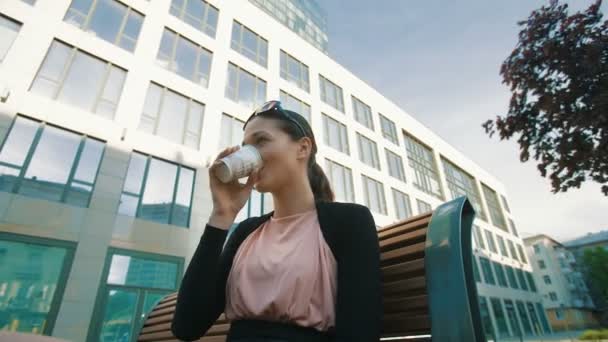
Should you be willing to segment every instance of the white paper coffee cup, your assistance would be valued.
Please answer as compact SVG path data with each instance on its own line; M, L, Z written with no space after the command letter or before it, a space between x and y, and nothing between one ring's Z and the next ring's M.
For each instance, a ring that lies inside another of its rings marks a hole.
M227 183L233 180L242 178L249 175L256 169L262 168L262 159L258 149L251 145L245 145L235 152L219 160L222 163L215 169L215 174L223 183Z

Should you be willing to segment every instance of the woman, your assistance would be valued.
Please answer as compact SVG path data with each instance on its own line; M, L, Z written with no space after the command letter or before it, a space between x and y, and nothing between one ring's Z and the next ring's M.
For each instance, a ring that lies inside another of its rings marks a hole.
M213 172L223 157L238 150L238 146L227 148L219 154L209 171L213 210L201 239L182 281L172 324L172 334L183 340L195 340L202 337L224 311L231 324L228 342L357 341L379 341L382 305L378 241L373 217L367 208L358 204L333 202L334 196L324 172L315 160L317 145L311 128L302 115L282 109L279 101L270 101L255 111L245 124L243 145L253 144L261 154L263 166L249 176L245 185L235 181L225 184L220 182ZM229 228L246 202L254 185L258 192L272 193L275 211L263 216L248 218L237 226L226 242Z

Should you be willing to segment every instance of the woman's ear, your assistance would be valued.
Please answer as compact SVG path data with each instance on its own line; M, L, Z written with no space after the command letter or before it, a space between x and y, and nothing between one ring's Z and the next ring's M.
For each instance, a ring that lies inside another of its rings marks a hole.
M298 159L307 159L310 154L311 154L312 150L312 142L310 138L308 137L304 137L299 140L298 145Z

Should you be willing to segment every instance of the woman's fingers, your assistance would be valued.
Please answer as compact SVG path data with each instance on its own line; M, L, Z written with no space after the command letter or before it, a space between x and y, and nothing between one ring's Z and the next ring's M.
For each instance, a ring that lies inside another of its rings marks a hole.
M234 145L236 146L228 147L226 148L219 153L215 160L217 161L218 160L236 151L240 148L238 145Z

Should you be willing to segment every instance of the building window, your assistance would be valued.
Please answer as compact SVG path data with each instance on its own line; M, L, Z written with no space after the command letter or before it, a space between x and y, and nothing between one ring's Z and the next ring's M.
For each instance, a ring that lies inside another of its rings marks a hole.
M505 306L505 310L510 323L511 327L513 331L513 336L521 336L521 327L519 323L515 309L515 307L512 300L505 300L504 302Z
M128 51L133 52L135 48L141 28L144 17L142 14L116 0L99 0L95 1L89 0L72 0L70 7L65 16L64 21L76 26L87 32L94 33L95 36L120 47Z
M282 78L294 84L305 91L310 92L309 70L308 66L298 60L281 49L280 56L280 74Z
M170 224L178 226L188 227L189 223L195 173L192 169L135 152L132 153L120 202L118 212L125 215L137 217L142 219L164 224Z
M344 114L344 105L343 92L342 88L338 86L321 75L319 75L320 89L321 96L321 100Z
M427 213L432 211L432 206L428 203L419 199L417 199L417 201L418 213L421 214Z
M354 194L352 173L351 169L330 160L326 158L326 163L327 173L328 177L336 198L336 201L347 202L354 202L355 198Z
M17 36L22 24L12 19L0 14L0 62L1 64Z
M248 108L252 109L265 102L267 85L264 80L250 73L234 64L229 63L228 68L228 81L226 86L225 95L228 98Z
M390 141L396 145L399 145L397 131L395 123L383 115L379 114L381 126L382 134L386 139Z
M512 267L505 265L505 268L508 280L509 280L510 287L514 289L519 289L516 278L515 273Z
M368 128L374 131L374 125L372 116L371 107L354 96L351 96L352 99L353 109L355 120Z
M484 230L486 238L490 251L494 253L498 253L495 242L493 236L493 234L488 230Z
M370 166L380 170L380 166L377 145L375 142L359 133L357 133L359 153L359 157L362 162Z
M503 310L501 301L497 298L490 298L491 305L494 315L498 329L499 337L506 337L510 335L507 323L507 320Z
M482 296L479 296L480 315L483 323L484 331L486 335L486 339L490 339L492 340L495 338L494 333L494 328L491 316L490 315L489 309L486 298Z
M537 313L538 311L540 317L541 323L543 327L544 332L548 334L549 333L551 333L551 330L549 324L545 315L545 311L541 303L537 301L536 305Z
M533 247L534 253L538 255L539 253L540 255L540 245L538 244L534 244Z
M503 238L501 236L497 235L496 236L501 255L507 257L509 257L506 245Z
M477 185L474 178L451 162L444 158L441 157L444 168L444 170L448 187L452 199L462 196L467 196L474 208L476 213L483 221L487 220L485 212L481 203L481 199Z
M328 37L327 36L327 18L317 3L298 1L286 1L251 0L251 3L255 5L261 9L317 48L327 54Z
M520 260L521 258L522 263L526 264L528 263L527 259L526 254L522 246L518 244L517 246L520 256Z
M546 265L544 261L545 260L538 260L538 264L540 269L546 269Z
M252 189L248 200L241 210L237 215L234 221L233 227L238 226L238 222L239 223L246 219L250 217L256 216L260 216L264 214L264 194ZM229 232L232 233L232 231Z
M498 283L501 287L508 287L507 282L507 281L504 270L501 264L500 264L496 262L492 262Z
M220 147L221 149L238 145L242 145L241 144L244 138L243 133L244 122L226 114L222 114L221 131L221 136Z
M432 150L411 136L404 133L404 136L409 165L414 170L415 176L413 183L417 188L440 199L443 197L438 173L434 156Z
M139 130L160 136L176 143L184 145L199 150L200 142L205 105L181 95L167 88L150 82L139 126Z
M473 260L473 267L474 277L476 281L477 282L481 283L481 279L477 262L476 258L473 254L472 262Z
M522 322L524 333L527 335L531 335L533 334L532 329L532 327L527 314L524 304L520 301L516 301L517 308Z
M483 191L490 214L491 222L497 227L505 231L508 231L506 224L505 218L499 204L498 199L496 192L484 184L482 184Z
M386 202L384 188L383 184L369 177L362 175L363 186L366 206L372 210L378 213L385 215L387 214Z
M89 330L91 340L126 341L132 340L138 333L136 329L143 325L146 314L150 312L158 302L167 295L176 291L182 274L183 262L182 258L147 253L119 250L112 247L108 254L102 284L99 289L98 296L100 300Z
M487 258L481 257L480 256L480 261L481 267L484 277L485 283L489 284L494 285L496 284L492 271L491 267L490 262Z
M551 292L550 291L549 296L552 302L553 301L557 301L558 299L557 294L555 292Z
M543 277L544 283L548 285L552 284L552 283L551 279L549 275L544 275Z
M515 247L514 243L510 240L507 240L508 246L509 246L509 250L511 254L512 259L519 261L517 253Z
M162 67L204 87L208 87L209 77L212 59L212 52L169 29L165 28L163 34L158 54L157 59Z
M403 220L408 218L412 216L412 211L410 201L410 199L408 195L400 191L393 188L392 190L394 203L395 205L395 209L396 215L398 220Z
M36 93L92 112L109 119L113 119L114 115L122 90L126 75L126 71L77 49L55 40L52 44L31 86L31 91Z
M385 148L386 157L389 170L389 175L404 182L405 182L405 175L402 158L397 154Z
M530 289L533 292L537 292L537 288L532 274L529 272L525 272L525 275L527 279Z
M325 144L337 150L346 154L350 154L349 147L347 132L346 126L340 122L324 114L323 115L324 140Z
M71 132L43 123L17 116L3 144L0 153L0 191L10 192L41 199L59 202L81 207L88 207L104 149L105 143L89 137Z
M480 230L479 226L475 225L473 225L473 229L475 240L479 247L483 249L486 249L483 237Z
M524 271L520 269L516 269L516 271L517 277L519 281L520 287L522 290L527 291L528 289L524 274Z
M514 223L512 219L507 220L509 221L510 226L512 234L517 237L519 236L518 233L518 232Z
M267 67L268 45L268 41L242 24L235 20L233 23L231 44L231 48L251 60L264 67Z
M211 37L215 37L219 13L219 10L205 1L201 0L172 0L170 11L170 13L178 18Z
M501 195L501 199L503 204L504 209L509 213L510 213L510 209L508 205L508 203L504 195Z
M280 100L283 108L293 111L303 116L311 124L311 109L310 105L302 101L288 93L282 90L280 92Z
M556 320L563 320L565 316L564 313L565 312L561 309L555 309L555 314Z
M0 279L0 287L2 294L0 298L0 314L2 318L3 330L36 334L50 335L52 331L59 308L72 262L75 248L74 244L57 240L48 240L7 233L0 233Z

